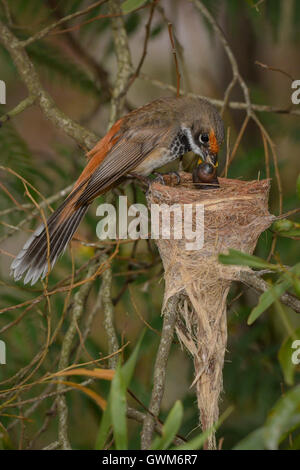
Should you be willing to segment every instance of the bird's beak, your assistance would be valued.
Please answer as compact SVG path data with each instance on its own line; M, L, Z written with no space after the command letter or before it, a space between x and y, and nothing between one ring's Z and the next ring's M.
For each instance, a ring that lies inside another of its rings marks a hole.
M209 136L209 147L200 153L199 158L197 163L199 165L204 162L206 162L212 165L216 168L218 167L218 155L219 147L215 134L213 130L211 130Z
M213 154L209 153L206 158L206 162L210 163L215 168L219 167L218 166L218 156L217 154Z
M199 148L198 157L199 157L197 163L199 165L205 162L210 164L215 168L219 167L218 166L218 155L219 147L215 134L213 130L211 130L209 136L209 144L208 148L203 150Z

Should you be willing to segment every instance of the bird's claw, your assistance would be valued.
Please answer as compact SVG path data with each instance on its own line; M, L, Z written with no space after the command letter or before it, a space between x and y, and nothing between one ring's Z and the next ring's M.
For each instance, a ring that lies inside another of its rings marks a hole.
M159 183L163 185L167 185L166 184L164 177L164 176L168 176L172 177L175 176L177 181L175 185L179 185L181 181L181 178L178 172L174 171L170 171L172 172L164 173L165 174L155 172L154 174L156 177L154 181Z
M154 174L155 176L154 182L157 182L163 185L165 185L166 184L164 178L163 179L163 174L155 172Z

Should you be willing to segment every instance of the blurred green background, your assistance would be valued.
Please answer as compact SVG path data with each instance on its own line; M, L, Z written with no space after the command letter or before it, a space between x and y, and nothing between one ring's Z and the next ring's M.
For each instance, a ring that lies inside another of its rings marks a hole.
M233 403L234 411L218 431L218 438L224 438L222 448L230 449L249 434L263 425L275 403L292 387L299 382L299 365L285 381L284 368L278 359L280 349L292 330L300 329L300 316L285 306L281 312L274 305L249 327L246 319L259 298L254 291L237 284L230 291L228 311L229 336L224 373L224 390L220 405L221 411ZM223 29L251 92L251 102L285 108L291 107L291 78L283 73L258 66L256 61L286 72L295 79L300 78L300 2L287 0L244 1L238 0L206 0L206 4ZM50 35L28 47L28 53L37 69L43 84L59 107L68 115L101 136L106 133L110 106L109 95L105 83L113 84L116 66L110 19L101 18L67 34ZM166 22L172 22L182 80L181 89L221 100L233 74L221 45L209 25L188 0L162 0L153 20L147 56L140 77L135 81L126 98L127 111L170 92L154 85L152 78L176 86L173 57ZM123 244L112 263L115 323L121 344L130 343L123 353L128 358L147 321L152 327L147 329L130 389L142 404L148 406L152 385L152 375L162 322L160 312L164 290L163 273L158 253L152 241ZM37 106L33 106L0 127L0 164L19 173L47 197L72 184L85 164L84 151L48 121ZM7 344L7 364L0 366L1 380L13 379L0 385L3 391L22 381L22 371L45 345L47 330L47 309L45 300L27 312L24 307L0 315L0 338ZM0 228L1 256L0 309L23 302L40 294L42 286L26 287L9 279L10 254L16 254L37 222L36 218L16 231L10 228L19 224L28 214L17 209L2 213L15 207L7 192L0 190L1 223ZM300 171L299 130L300 116L264 112L258 115L275 143L282 188L284 213L299 207L297 180ZM42 448L56 439L57 418L51 395L32 410L27 420L18 420L36 401L20 406L4 408L1 423L8 432L3 434L3 447ZM176 400L182 400L185 414L179 435L190 438L199 433L197 408L194 391L190 386L193 380L193 361L175 340L170 356L161 417L165 418ZM56 1L15 0L7 2L11 15L11 28L19 38L26 38L59 18L82 8L93 2L77 0ZM70 437L74 449L89 449L94 447L102 411L87 397L76 390L67 393ZM266 177L265 154L260 129L250 121L228 173L228 177L248 180ZM0 46L0 78L7 84L7 105L0 105L2 115L27 95L7 52ZM76 363L81 363L107 355L107 343L103 328L103 313L101 307L97 312L89 335ZM142 52L148 12L146 8L124 16L133 62L137 66ZM30 383L49 372L56 371L61 345L70 320L68 314L41 363L28 369L23 377L33 372ZM276 260L291 266L299 262L299 237L278 236L275 252ZM229 125L231 150L245 117L245 111L227 109L224 118L226 129ZM28 203L22 183L13 175L2 171L0 179L19 204ZM73 264L68 249L51 274L49 288L71 274ZM97 243L95 230L97 199L80 227L79 234L86 240ZM64 308L65 294L51 296L51 332L58 326ZM270 174L272 181L270 212L278 216L279 196L273 159L270 153ZM269 230L261 235L255 254L266 260L271 249L273 232ZM94 306L101 281L99 277L93 285L79 328L84 328L88 313ZM94 249L76 244L75 267L81 267L94 253ZM47 392L45 385L39 385L22 391L16 400L29 400ZM140 424L129 420L130 448L139 448ZM144 202L144 195L138 186L120 188L134 202ZM282 441L282 448L300 448L300 433L296 430ZM98 380L91 387L105 398L110 385ZM244 100L241 91L236 85L229 99L236 101ZM108 11L104 5L93 10L84 20ZM221 169L225 166L226 142L221 153ZM0 7L1 18L8 22L3 3ZM134 398L129 397L130 405L143 410ZM79 344L77 337L72 360ZM299 222L297 214L289 219Z

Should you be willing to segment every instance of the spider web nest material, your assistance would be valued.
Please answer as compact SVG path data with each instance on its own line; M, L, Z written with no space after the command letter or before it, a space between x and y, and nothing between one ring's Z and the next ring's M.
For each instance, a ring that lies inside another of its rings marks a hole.
M250 268L223 265L218 262L218 253L226 253L229 248L252 254L260 234L270 226L274 218L268 211L269 180L247 182L238 180L219 178L220 189L197 189L192 182L191 174L181 173L181 184L176 186L171 186L173 178L168 175L164 176L166 186L156 181L152 183L147 196L149 207L152 203L169 206L179 204L184 214L183 204L204 204L204 245L200 250L186 250L188 240L183 235L182 239L175 239L174 234L176 230L176 217L171 215L171 237L165 239L160 236L156 241L164 265L165 291L162 313L169 299L175 295L180 296L177 304L178 314L176 331L180 341L193 356L197 399L200 416L200 423L203 430L210 428L219 418L219 398L223 388L222 373L227 340L226 301L232 279L238 281L241 270ZM207 443L207 447L212 449L216 447L215 435L212 434ZM196 227L194 209L192 224Z

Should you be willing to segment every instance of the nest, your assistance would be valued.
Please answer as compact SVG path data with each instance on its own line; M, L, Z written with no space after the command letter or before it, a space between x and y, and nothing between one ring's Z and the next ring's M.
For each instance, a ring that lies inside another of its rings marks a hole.
M203 430L209 429L217 421L219 414L219 400L223 387L222 373L227 340L226 299L232 280L238 280L241 270L250 268L223 265L218 262L218 254L227 252L231 248L253 254L259 235L272 224L274 218L268 211L269 180L247 182L238 180L219 178L220 189L196 189L192 182L190 174L181 173L181 185L172 186L173 179L168 175L164 176L166 186L156 181L151 185L147 196L148 204L170 205L179 204L182 210L185 204L192 204L193 209L198 204L204 205L204 246L198 250L186 250L188 241L184 237L177 240L175 235L165 239L161 236L156 241L163 263L165 275L165 289L163 311L169 299L175 295L179 299L177 307L179 313L176 326L176 332L181 342L193 356L195 375L194 384L196 388L198 406L200 414L200 423ZM213 433L207 443L207 447L213 449L216 445L215 437ZM176 230L176 219L171 217L172 236ZM194 229L196 226L194 209L192 222Z

